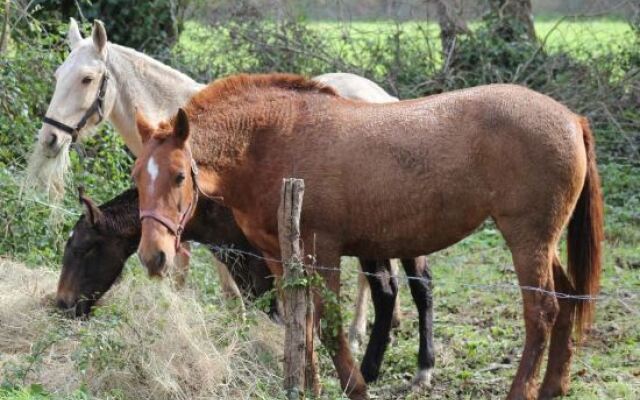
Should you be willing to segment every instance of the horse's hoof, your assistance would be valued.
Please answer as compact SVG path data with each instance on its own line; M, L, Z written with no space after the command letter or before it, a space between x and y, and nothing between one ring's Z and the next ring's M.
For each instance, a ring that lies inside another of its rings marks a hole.
M370 399L366 389L364 391L352 392L348 395L349 399L354 400L368 400Z
M400 327L401 321L401 317L399 312L394 312L392 316L391 326L393 330L397 328Z
M545 400L554 398L564 396L568 393L569 389L569 380L567 376L563 379L555 379L549 380L545 379L539 390L538 397L539 400Z
M414 389L418 389L431 386L431 382L433 373L433 367L428 369L423 369L418 371L414 377L412 381L412 386Z
M540 391L538 396L538 400L549 400L554 398L563 396L567 394L568 390L564 390L560 388L556 390L542 390Z
M276 324L282 326L284 326L284 320L280 314L280 313L276 311L277 312L269 312L268 315L271 321Z

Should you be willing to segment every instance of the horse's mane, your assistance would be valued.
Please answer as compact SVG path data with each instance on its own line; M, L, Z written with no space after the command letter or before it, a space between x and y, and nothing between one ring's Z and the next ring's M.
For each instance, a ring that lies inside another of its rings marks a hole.
M205 109L208 104L219 99L241 94L253 89L266 88L275 88L295 92L304 92L319 93L334 96L339 96L337 92L331 87L303 76L294 74L274 73L270 74L238 74L223 78L218 79L210 83L192 97L185 109L189 115L196 113L201 109ZM161 141L172 135L172 128L174 124L175 116L168 121L164 121L159 124L152 136L155 139Z
M138 194L136 188L131 188L105 203L99 206L99 208L105 218L103 221L107 230L114 232L123 232L127 228L136 224L138 217Z
M193 97L189 103L189 108L205 104L214 99L224 96L230 96L236 94L240 94L252 89L259 88L277 88L297 92L312 92L338 96L337 92L331 87L303 76L294 74L272 73L274 74L238 74L216 80L209 84L195 95Z

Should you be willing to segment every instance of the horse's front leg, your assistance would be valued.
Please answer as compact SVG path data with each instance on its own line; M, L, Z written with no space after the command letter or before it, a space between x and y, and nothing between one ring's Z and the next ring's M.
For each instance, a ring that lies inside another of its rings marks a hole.
M397 295L396 297L392 318L392 328L398 328L400 325L402 317L400 299ZM399 274L399 269L398 260L394 259L389 262L388 266L390 267L390 271L391 279L395 281L395 285L399 287L399 282L398 278Z
M322 288L314 288L315 323L316 329L319 333L321 341L330 351L334 365L338 374L342 389L351 400L359 400L368 399L367 386L363 377L352 356L346 336L343 331L339 299L340 293L340 253L338 249L332 250L322 245L321 241L316 240L317 249L316 260L318 268L318 272L324 279L326 291ZM321 329L320 320L325 320L325 328Z
M189 242L184 242L180 244L185 251L176 252L175 258L174 267L170 274L173 285L178 289L182 289L185 285L188 274L190 267L190 253L191 247Z
M368 305L370 297L370 288L365 275L363 274L358 274L358 281L357 296L354 315L352 322L349 329L349 337L350 347L352 352L358 352L364 340L366 334Z
M240 290L234 278L230 272L228 265L216 259L215 258L215 263L223 294L224 298L228 300L233 299L239 299L242 303L242 295Z

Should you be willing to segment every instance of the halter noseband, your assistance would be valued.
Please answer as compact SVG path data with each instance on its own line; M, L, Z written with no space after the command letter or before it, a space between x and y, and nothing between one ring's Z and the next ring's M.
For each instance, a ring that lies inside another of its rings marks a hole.
M182 252L189 256L189 252L181 244L181 236L187 223L193 215L198 201L200 190L197 179L198 173L198 168L191 154L191 150L187 149L187 153L190 159L191 169L190 173L191 175L193 187L194 188L192 201L182 215L181 214L178 224L171 219L153 210L140 210L140 222L147 218L153 219L167 228L171 234L175 235L175 249L177 253ZM202 192L204 196L213 200L221 201L221 198L211 197Z
M109 78L108 72L106 69L102 76L98 92L95 99L92 104L75 127L75 128L53 119L46 116L43 118L43 122L59 129L71 135L72 143L76 143L79 132L86 124L89 118L90 118L97 113L99 117L97 124L98 124L104 119L103 110L103 103L106 92L107 82Z

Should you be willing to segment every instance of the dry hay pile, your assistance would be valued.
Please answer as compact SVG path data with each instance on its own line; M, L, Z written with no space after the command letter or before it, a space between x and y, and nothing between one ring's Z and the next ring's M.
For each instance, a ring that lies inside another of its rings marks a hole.
M192 290L173 291L167 284L149 281L146 277L136 277L129 274L107 295L93 317L82 322L63 317L53 310L51 295L55 290L57 272L31 268L0 258L0 383L22 386L34 383L42 384L47 391L62 397L81 388L99 398L111 397L132 399L257 398L277 397L281 381L280 361L283 341L281 330L260 314L250 314L245 322L233 311L214 305L203 305Z

